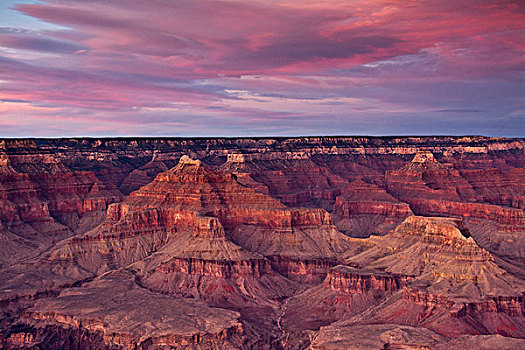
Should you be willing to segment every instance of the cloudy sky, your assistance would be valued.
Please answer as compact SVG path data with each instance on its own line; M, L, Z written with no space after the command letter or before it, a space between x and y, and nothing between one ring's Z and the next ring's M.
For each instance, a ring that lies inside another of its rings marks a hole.
M213 136L477 134L496 136L525 136L525 0L485 0L250 0L228 1L191 0L48 0L42 1L0 0L0 137L39 136Z

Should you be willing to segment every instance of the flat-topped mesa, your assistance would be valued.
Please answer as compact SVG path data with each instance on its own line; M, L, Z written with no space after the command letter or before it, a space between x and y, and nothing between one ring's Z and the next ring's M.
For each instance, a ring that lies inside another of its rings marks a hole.
M494 260L491 254L486 250L477 245L466 229L462 229L462 222L458 219L435 217L410 216L389 235L404 240L408 241L415 238L418 242L428 243L432 249L447 250L455 252L456 256L455 260L461 260L485 262L493 262Z
M222 182L227 182L231 181L231 174L213 172L203 167L201 161L192 159L184 154L180 159L178 164L174 167L166 172L159 173L156 177L154 181L165 182L188 183L202 183L207 182L211 183Z
M202 162L199 160L193 159L186 155L183 155L179 160L178 164L174 167L167 171L158 175L169 175L180 174L191 175L189 174L209 175L211 172L206 169L202 166ZM168 177L164 178L160 176L159 180L176 181L175 179L171 179Z
M459 227L461 223L459 219L435 217L409 216L402 224L396 228L395 233L403 235L407 234L410 235L415 235L423 237L430 237L430 240L435 239L444 239L451 242L454 241L458 241L463 243L470 237L466 237L461 231Z
M195 160L186 155L184 155L180 158L179 163L179 165L194 165L198 167L201 165L201 161L199 160Z
M433 153L429 151L418 151L414 157L412 161L414 163L418 163L437 162L434 157Z
M409 173L416 172L414 173L429 171L446 171L450 169L437 161L434 156L432 152L428 151L418 151L415 155L412 161L396 172L405 173Z

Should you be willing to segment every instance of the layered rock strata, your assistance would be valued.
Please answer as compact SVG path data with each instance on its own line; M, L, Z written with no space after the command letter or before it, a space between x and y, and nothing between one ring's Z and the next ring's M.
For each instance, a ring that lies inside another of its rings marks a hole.
M388 192L408 204L415 213L425 215L457 216L469 218L489 220L508 227L525 227L525 211L519 208L525 188L517 179L524 176L520 171L505 175L495 168L492 172L501 176L491 176L490 171L486 170L475 172L471 171L460 171L445 166L436 161L430 152L417 153L412 162L398 170L387 171L385 178ZM480 190L479 177L482 173L494 183L485 190ZM514 208L491 204L475 202L480 200L486 202L514 206ZM487 190L491 192L491 196L487 196ZM509 181L513 185L507 186Z
M184 348L190 345L214 349L226 347L237 349L243 345L245 332L238 313L222 309L211 308L200 302L188 299L175 299L150 292L136 285L133 281L133 274L123 271L107 274L79 288L73 288L64 292L57 298L40 300L29 310L25 312L24 323L12 329L6 345L46 346L50 339L56 338L56 347L72 348L73 344L67 342L68 337L63 335L69 334L70 340L83 334L84 341L78 342L76 348L89 348L98 342L100 347L133 349L134 348ZM86 336L93 338L87 342Z
M229 348L233 349L376 348L463 348L478 343L496 348L522 348L519 337L525 337L523 209L525 153L523 140L474 137L371 138L323 137L315 138L211 139L132 139L0 140L0 239L5 243L0 258L7 262L0 271L0 347L10 349L49 348ZM131 194L120 204L121 192ZM440 217L410 216L414 214Z
M371 234L384 234L393 228L407 217L413 214L408 204L397 200L380 187L360 180L356 180L343 190L341 195L337 197L332 214L335 219L337 227L343 232L351 236L358 237L365 237Z
M369 269L394 274L405 273L410 275L405 286L400 294L374 309L364 318L379 319L383 322L401 322L415 326L424 326L442 334L458 334L497 333L509 336L520 336L524 334L523 301L525 290L525 283L499 267L490 253L476 244L466 231L462 232L460 223L451 219L437 218L428 218L412 216L390 233L382 237L373 237L369 239L375 246L349 259L347 263L353 266L365 266Z
M15 144L11 143L0 151L0 237L10 249L0 253L0 266L34 255L59 240L78 232L85 231L99 224L108 205L121 199L122 195L117 189L102 184L91 172L70 170L60 162L51 154L39 150L34 142L27 141Z

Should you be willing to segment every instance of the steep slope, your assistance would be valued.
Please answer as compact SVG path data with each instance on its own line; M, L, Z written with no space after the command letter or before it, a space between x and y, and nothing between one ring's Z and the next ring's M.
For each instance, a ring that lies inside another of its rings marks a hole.
M287 268L287 264L297 264L297 259L321 261L323 259L334 259L349 247L348 240L331 225L329 214L319 209L289 209L278 201L240 184L236 180L231 174L208 171L199 161L195 161L183 156L178 165L168 172L158 175L156 180L139 191L132 194L129 199L117 206L119 214L131 212L137 207L146 208L153 205L157 210L169 207L168 212L177 214L166 214L167 225L175 225L180 230L187 229L197 225L212 226L217 232L211 235L223 239L230 239L235 243L248 250L270 258L277 270L289 276L294 274L305 275L314 273L313 268L296 271ZM285 261L286 257L294 260Z
M121 193L115 188L104 186L91 172L76 172L68 169L51 154L39 150L33 142L18 142L2 142L0 153L0 236L12 250L0 252L0 266L34 255L50 246L52 243L78 232L85 231L99 224L108 205L121 199Z
M454 219L411 216L393 231L382 237L375 236L368 239L375 246L348 259L347 264L358 267L365 266L370 269L396 274L402 274L414 277L409 285L424 285L426 290L438 293L444 291L449 295L463 297L471 301L479 300L488 295L516 295L524 291L525 286L522 281L517 279L498 267L490 253L477 245L466 229L461 229L461 223Z
M384 234L389 231L406 218L413 214L408 204L400 202L390 195L383 189L375 185L367 183L361 180L356 180L343 190L341 195L337 197L332 214L335 219L336 225L342 232L354 237L366 237L372 234Z
M505 230L505 226L525 227L525 211L520 209L484 203L478 203L473 201L483 197L484 190L479 190L479 185L474 186L466 179L462 177L460 172L437 162L430 152L421 152L416 154L412 162L397 170L388 171L385 176L387 189L390 194L402 201L409 203L411 208L416 214L429 215L455 216L493 221ZM499 192L492 191L492 202L513 204L519 208L520 196L525 190L523 183L516 179L525 174L519 171L507 176L491 177L492 181L498 184L490 186L487 190L506 187L507 177L513 179L514 186L509 186L509 192L501 190ZM473 183L475 178L473 172L463 172L463 175L468 175ZM509 198L508 193L514 194Z
M44 347L71 349L132 349L136 348L147 349L169 348L188 349L196 346L208 349L221 349L225 347L232 349L243 348L246 333L239 319L240 315L233 311L208 307L204 303L189 299L175 299L151 292L137 285L132 274L126 271L119 271L106 274L81 287L68 289L58 297L39 300L25 315L23 322L12 328L3 344L8 349Z
M525 336L525 282L511 275L497 265L489 252L477 245L467 232L461 230L460 224L451 219L437 218L427 218L412 216L386 236L369 238L373 247L349 259L346 263L358 267L362 266L384 273L409 275L406 286L401 293L378 306L367 311L364 320L374 319L383 322L392 322L426 327L442 334L489 334L496 333L513 336Z
M202 300L208 304L238 310L242 316L260 336L262 342L269 342L276 330L272 322L279 308L279 301L294 294L300 286L282 275L314 282L324 278L327 267L332 266L340 255L349 248L349 239L331 225L329 214L321 209L291 209L274 199L242 185L231 174L209 171L200 161L184 156L174 168L158 175L154 181L133 193L125 201L109 206L105 222L86 234L63 241L27 269L43 270L41 277L51 289L61 288L71 281L87 281L110 271L126 267L136 275L135 283L149 290L178 297ZM19 279L12 277L8 284L22 290ZM239 246L230 240L239 241Z
M333 203L341 188L345 186L348 182L344 179L330 172L327 168L317 165L303 153L283 152L275 152L262 154L236 153L229 154L226 162L220 169L237 174L245 185L255 188L262 193L268 193L290 207L318 207L331 210Z
M324 282L288 299L281 317L281 325L289 332L317 331L320 327L319 336L312 344L312 349L322 345L328 348L338 348L336 344L351 344L354 340L356 348L389 341L378 336L380 332L396 328L395 324L410 327L406 330L408 338L399 342L399 346L413 344L433 348L463 334L500 334L505 336L520 337L525 336L525 281L511 275L497 265L489 252L478 246L456 219L434 218L411 216L394 230L383 236L372 236L362 243L363 252L348 258L345 265L337 266L329 270ZM372 339L356 336L357 329L375 334ZM424 327L434 332L429 332L429 337L419 338L420 329L412 327ZM412 339L410 333L417 337ZM376 334L377 329L383 330Z
M385 176L385 186L388 192L399 200L408 203L413 212L419 215L453 217L463 218L464 225L480 245L490 251L516 274L520 276L525 276L523 261L523 255L525 224L525 211L522 204L522 198L525 191L525 172L521 169L506 169L490 168L457 170L439 163L430 152L416 154L412 162L397 170L388 171ZM455 168L462 166L462 161L454 164Z

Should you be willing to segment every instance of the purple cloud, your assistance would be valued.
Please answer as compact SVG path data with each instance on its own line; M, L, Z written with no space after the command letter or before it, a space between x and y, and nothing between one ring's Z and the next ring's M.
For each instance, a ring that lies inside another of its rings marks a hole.
M522 1L491 1L487 0L402 2L361 0L352 2L328 1L321 5L315 1L134 1L130 0L80 1L48 0L40 3L15 5L15 9L24 15L59 26L52 30L0 29L0 75L2 93L0 107L3 136L75 134L77 129L92 135L160 134L189 135L347 134L476 133L516 136L523 135L523 68L525 8ZM23 112L26 125L19 120Z

